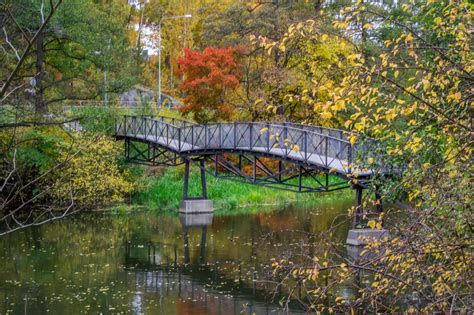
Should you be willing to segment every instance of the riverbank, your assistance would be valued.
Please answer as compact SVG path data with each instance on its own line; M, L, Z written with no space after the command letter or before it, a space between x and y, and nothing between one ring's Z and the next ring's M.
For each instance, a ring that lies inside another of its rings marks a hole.
M221 211L232 209L255 207L256 206L282 206L304 202L314 202L323 198L337 199L342 198L346 199L352 197L351 190L344 190L328 193L297 193L268 188L216 178L211 176L207 176L207 185L208 197L213 200L215 209ZM139 190L131 198L131 203L145 207L151 210L162 211L173 211L177 210L182 199L183 187L183 170L180 168L163 168L145 176ZM192 170L190 176L189 188L190 196L195 196L199 194L201 189L199 171Z

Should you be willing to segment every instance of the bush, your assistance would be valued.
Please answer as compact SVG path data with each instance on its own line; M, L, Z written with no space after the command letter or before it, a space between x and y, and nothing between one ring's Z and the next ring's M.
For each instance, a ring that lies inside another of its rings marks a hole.
M140 175L136 167L131 167L122 160L122 145L106 135L80 132L71 134L57 126L43 126L41 127L22 127L15 129L5 129L0 132L0 148L4 154L2 171L0 175L4 178L15 168L14 172L1 196L4 201L4 206L6 210L23 204L25 200L33 200L28 203L30 207L35 206L47 205L53 207L69 204L72 198L76 205L99 206L123 200L124 197L135 188L134 179Z
M103 132L108 134L112 134L116 131L114 128L117 121L119 121L124 113L123 110L117 108L111 107L103 107L85 106L77 109L72 109L71 114L75 117L80 117L82 127L89 132Z
M74 144L73 150L66 148L61 144L59 156L60 163L64 163L64 166L57 169L53 174L53 188L50 195L60 202L68 201L72 198L76 203L90 205L98 205L121 201L125 195L133 190L134 186L132 180L131 172L125 167L122 171L118 164L118 157L120 150L120 144L105 136L93 136L83 133L75 134L72 140Z

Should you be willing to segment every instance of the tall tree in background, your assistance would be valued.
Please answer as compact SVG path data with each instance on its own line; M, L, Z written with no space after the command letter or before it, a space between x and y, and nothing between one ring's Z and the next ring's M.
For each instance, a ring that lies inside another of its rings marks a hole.
M31 54L27 57L16 78L16 84L31 88L26 89L27 96L34 103L36 112L42 114L47 112L47 105L58 101L70 99L88 99L101 98L105 91L103 71L108 71L108 92L117 92L122 90L133 83L133 78L130 74L130 61L129 44L126 36L127 28L126 20L127 12L126 7L116 1L105 3L95 3L90 0L83 1L73 0L64 3L45 28L37 37ZM15 1L8 0L4 8L8 11L8 16L3 27L8 41L15 45L31 36L31 31L39 29L46 12L50 11L50 1L21 0ZM24 100L24 88L17 91L16 97ZM7 60L6 66L1 72L10 70L11 64Z
M202 122L222 120L229 120L232 116L235 110L228 103L229 94L239 85L239 80L242 74L240 65L238 61L239 57L239 49L235 48L215 48L209 47L201 51L193 51L189 49L185 49L185 55L178 60L179 67L179 73L184 74L185 79L179 88L186 94L185 101L186 105L180 109L184 114L192 113L197 121Z

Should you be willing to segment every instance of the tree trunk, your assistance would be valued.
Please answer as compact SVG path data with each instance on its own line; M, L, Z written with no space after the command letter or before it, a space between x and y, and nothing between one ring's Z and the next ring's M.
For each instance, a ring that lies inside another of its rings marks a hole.
M317 14L319 14L322 8L324 0L315 0L314 5L315 10Z
M35 78L35 112L38 114L45 114L47 111L44 101L43 94L43 83L44 75L43 70L44 58L43 35L44 34L40 34L37 39L36 44L36 54L35 69L36 73Z

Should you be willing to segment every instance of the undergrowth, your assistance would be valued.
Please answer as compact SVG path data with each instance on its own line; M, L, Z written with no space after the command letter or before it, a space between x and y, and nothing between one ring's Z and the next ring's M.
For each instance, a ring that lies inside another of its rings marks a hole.
M321 198L337 198L342 195L347 196L348 190L329 193L298 193L268 188L217 178L207 175L207 186L208 198L213 200L215 209L221 211L232 209L256 206L277 206L292 204L302 202L315 202ZM160 169L157 174L149 174L144 179L144 183L139 191L132 196L132 203L141 205L149 209L156 210L177 210L183 197L183 180L184 176L182 167L172 168ZM189 196L199 196L201 192L201 187L199 170L192 170L190 174L189 191Z

